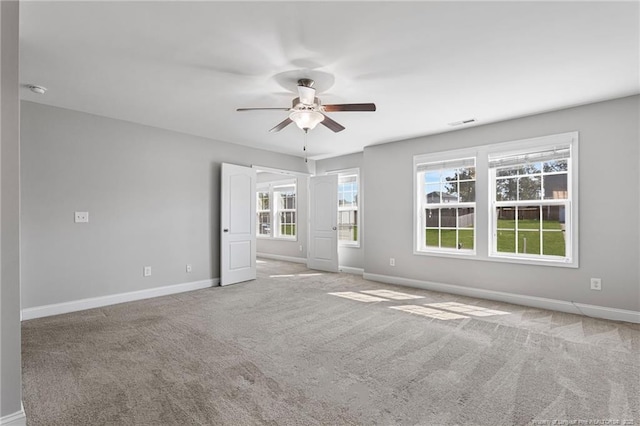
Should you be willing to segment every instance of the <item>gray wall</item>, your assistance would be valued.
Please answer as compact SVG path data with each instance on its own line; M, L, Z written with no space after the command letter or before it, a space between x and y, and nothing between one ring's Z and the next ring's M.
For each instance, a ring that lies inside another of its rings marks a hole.
M19 86L19 46L18 35L19 9L17 1L0 1L0 175L0 312L1 330L0 353L0 418L21 411L21 354L20 311L20 211L19 106L18 90Z
M359 169L360 188L359 194L359 213L360 247L339 246L338 250L339 258L339 265L344 267L363 268L364 264L364 251L366 235L364 225L366 213L364 208L365 198L364 189L363 185L365 172L363 165L363 152L316 161L316 174L321 175L333 171L357 168Z
M632 310L640 310L640 292L638 263L640 242L639 191L639 96L614 100L431 136L364 148L364 168L367 172L364 184L366 220L364 224L365 246L364 272L428 281ZM580 145L579 152L579 239L580 267L576 269L413 255L413 155L562 133L579 130ZM589 277L602 277L602 292L592 291L589 287ZM396 258L396 267L389 266L389 257Z
M27 308L219 277L219 203L220 163L225 162L248 166L253 164L306 173L304 159L206 139L93 115L23 101L22 106L22 307ZM74 224L74 211L89 211L89 224ZM152 277L143 277L143 266L152 266ZM186 263L193 264L193 273L185 273Z
M288 258L297 258L305 262L307 257L308 219L308 177L299 175L270 173L259 173L257 179L258 183L276 182L280 180L296 179L297 213L297 235L295 240L287 240L268 238L257 238L257 251L258 255L264 254L280 256L284 256Z

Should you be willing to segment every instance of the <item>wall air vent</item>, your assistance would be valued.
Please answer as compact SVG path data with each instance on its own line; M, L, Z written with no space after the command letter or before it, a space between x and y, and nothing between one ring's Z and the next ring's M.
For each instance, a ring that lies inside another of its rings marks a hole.
M477 120L474 118L470 118L472 119L468 119L460 121L448 123L448 125L453 126L458 126L471 124L476 122Z

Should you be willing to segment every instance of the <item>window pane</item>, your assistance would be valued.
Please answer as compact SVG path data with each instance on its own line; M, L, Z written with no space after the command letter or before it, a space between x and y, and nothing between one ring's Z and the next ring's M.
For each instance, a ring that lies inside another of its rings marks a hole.
M466 168L463 168L457 169L457 173L459 181L460 180L475 180L475 167L470 167Z
M258 204L257 209L260 210L269 210L270 208L269 197L269 193L267 192L259 192L258 195Z
M515 229L515 211L516 213L515 207L500 207L496 209L497 225L497 229Z
M426 229L426 243L425 241L426 246L433 247L439 247L439 230L437 229Z
M441 229L441 247L446 248L457 248L457 233L455 229Z
M521 167L520 172L520 174L538 174L541 172L542 168L542 164L540 163L530 163Z
M357 210L349 210L347 211L342 211L338 212L338 237L340 241L350 242L357 241Z
M295 216L295 212L282 212L279 214L280 224L280 236L296 236Z
M440 203L441 202L440 195L440 191L441 187L439 183L437 184L429 184L425 186L426 200L428 204Z
M441 209L441 227L446 228L455 228L457 220L456 219L456 209L450 208ZM441 238L445 238L442 235Z
M458 246L459 249L465 249L472 250L474 247L474 229L460 229L458 232L458 239L459 237Z
M520 230L518 233L518 253L535 254L540 254L540 231Z
M475 182L471 181L467 182L460 182L459 186L460 202L475 202Z
M565 206L542 206L543 225L543 229L563 230L565 221Z
M541 197L541 181L540 177L523 177L518 179L518 200L539 200Z
M439 210L437 209L426 209L426 227L439 227Z
M425 173L425 183L433 183L440 182L440 172L438 171L431 171Z
M544 182L544 199L567 199L568 193L567 178L567 174L562 174L546 175L545 174L543 178Z
M474 228L474 208L458 208L458 221L457 226L460 228Z
M446 169L441 171L441 180L442 182L454 180L454 181L457 180L456 175L456 170L454 169L450 169L446 170Z
M499 201L517 200L517 178L506 178L504 179L496 179L496 200Z
M259 212L258 215L258 235L271 235L271 216L269 212Z
M449 182L443 183L442 188L442 203L458 203L458 182L456 181Z
M338 188L338 193L339 207L353 207L357 206L357 189L356 176L348 176L344 177L340 177L340 182Z
M277 194L279 194L279 208L282 209L294 209L296 208L295 204L295 192L282 192Z
M529 229L540 230L540 206L522 206L517 208L518 216L518 229Z
M543 167L544 172L548 172L567 171L568 167L567 160L554 160L556 161L552 161L546 162L544 164L544 169Z
M515 253L515 231L511 231L497 230L497 252Z
M565 239L565 235L564 231L554 230L556 231L543 231L543 255L559 256L566 257Z
M496 177L514 176L518 174L518 168L514 168L510 167L508 168L500 168L496 169Z

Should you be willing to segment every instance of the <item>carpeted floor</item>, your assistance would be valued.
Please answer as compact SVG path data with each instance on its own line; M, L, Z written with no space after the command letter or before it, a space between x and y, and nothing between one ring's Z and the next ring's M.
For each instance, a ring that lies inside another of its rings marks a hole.
M267 260L259 263L259 279L249 282L23 322L23 359L24 403L29 425L289 425L340 424L475 425L576 424L640 424L640 326L370 282L354 275L318 273L296 264Z

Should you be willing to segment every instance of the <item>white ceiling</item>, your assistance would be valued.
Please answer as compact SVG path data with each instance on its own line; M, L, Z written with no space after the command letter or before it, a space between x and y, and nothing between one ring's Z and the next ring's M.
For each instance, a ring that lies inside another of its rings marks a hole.
M337 135L321 125L309 133L310 158L323 158L362 150L364 146L457 129L447 123L475 117L480 124L639 93L639 3L583 2L271 2L46 2L22 1L21 6L21 84L40 84L50 89L43 97L21 88L21 99L102 115L219 140L302 156L303 133L293 124L276 134L267 131L287 116L284 111L235 112L238 107L290 106L298 77L314 77L322 103L376 102L377 112L343 112L327 114L347 128Z

